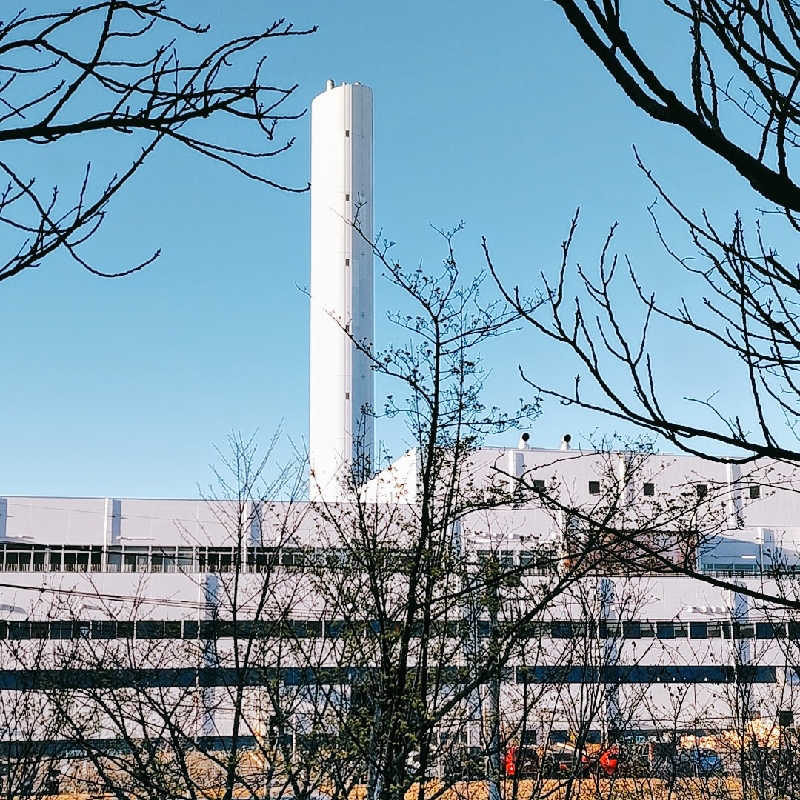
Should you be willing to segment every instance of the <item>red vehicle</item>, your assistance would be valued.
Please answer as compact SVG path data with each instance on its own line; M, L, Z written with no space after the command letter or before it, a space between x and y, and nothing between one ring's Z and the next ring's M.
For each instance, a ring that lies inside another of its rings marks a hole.
M509 746L506 751L504 761L504 771L506 776L511 777L529 777L539 773L539 755L536 747L528 746L520 746L515 744Z
M618 744L613 744L590 757L584 753L583 758L580 760L587 765L588 770L602 774L609 778L616 773L619 762L620 753Z
M504 760L504 772L507 777L534 777L541 773L542 777L554 777L576 775L583 777L593 774L609 777L613 776L618 769L620 757L620 748L616 744L591 753L584 752L580 753L570 744L553 744L545 748L539 748L514 744L507 748Z

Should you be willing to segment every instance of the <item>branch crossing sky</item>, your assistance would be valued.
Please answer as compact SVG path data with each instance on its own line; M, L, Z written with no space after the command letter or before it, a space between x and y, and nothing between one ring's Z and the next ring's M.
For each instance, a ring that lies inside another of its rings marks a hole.
M266 442L279 424L285 430L276 458L289 459L294 447L303 448L308 426L308 310L309 198L270 190L172 145L152 159L114 205L91 250L96 262L113 266L140 260L160 246L162 259L140 274L118 281L102 281L58 257L0 286L0 328L4 343L0 382L0 494L196 497L229 430L260 431ZM480 235L487 235L497 265L510 283L535 289L540 270L553 272L574 209L583 208L574 258L592 267L609 225L619 219L619 251L628 254L643 280L670 298L688 290L658 242L645 208L656 194L635 165L632 144L668 189L694 212L705 206L725 228L736 205L749 214L755 204L742 181L680 132L659 126L634 110L551 5L546 2L377 3L373 0L215 3L178 2L175 9L212 23L211 36L229 36L286 14L299 26L320 25L315 37L277 42L264 69L278 82L300 83L294 108L306 107L329 79L370 84L375 98L375 219L400 260L435 267L445 253L431 225L448 228L464 219L456 250L467 272L481 268ZM513 402L525 392L517 377L517 364L566 386L576 365L529 333L498 342L486 355L492 372L486 388L488 403ZM701 349L683 353L680 342L655 340L653 345L668 404L717 391L735 404L738 391L726 368ZM124 136L69 143L51 157L39 148L20 152L16 161L40 182L74 187L88 157L99 172L112 173L130 153ZM547 404L531 431L533 445L557 447L564 431L579 442L616 429L610 423ZM679 30L665 32L643 9L637 22L654 59L685 79L685 35ZM293 124L296 147L273 165L276 178L300 185L309 179L308 119ZM393 297L379 281L376 296L378 344L393 336L383 317ZM405 443L397 425L378 423L377 437L399 455ZM624 283L619 296L633 326L640 313Z

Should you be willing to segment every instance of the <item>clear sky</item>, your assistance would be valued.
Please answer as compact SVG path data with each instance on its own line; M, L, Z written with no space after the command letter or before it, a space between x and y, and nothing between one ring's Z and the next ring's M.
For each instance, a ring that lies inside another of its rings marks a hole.
M96 262L113 266L137 261L159 246L164 256L146 271L117 282L90 277L61 257L0 285L0 327L3 343L0 431L0 493L118 496L195 496L229 430L260 431L266 440L279 424L286 431L279 457L289 457L291 439L301 448L308 430L308 313L309 197L272 191L170 145L153 158L118 200L92 251ZM572 212L580 204L584 216L575 255L591 265L609 224L620 219L620 249L629 254L645 278L667 294L681 291L678 275L658 245L645 208L655 194L633 162L632 144L676 195L695 210L704 204L723 221L737 204L752 204L741 182L680 132L660 127L633 109L548 2L376 2L372 0L214 3L201 0L176 4L213 25L211 36L228 36L286 14L300 26L320 25L316 36L277 43L266 69L279 82L299 82L296 108L306 107L328 79L365 82L375 90L375 223L396 243L397 256L411 263L435 264L443 252L429 225L450 226L463 218L466 227L458 242L459 253L470 270L480 266L479 236L488 236L497 264L510 283L534 285L539 270L555 267ZM502 402L524 393L515 376L517 364L563 383L575 366L531 336L522 336L491 350L489 401ZM722 368L701 351L684 353L672 343L654 343L664 357L662 379L675 403L686 393L737 392ZM42 183L75 179L87 154L99 170L114 171L127 143L110 137L64 150L55 164L37 151L19 156ZM556 447L565 431L582 440L609 423L548 404L531 432L534 444ZM273 166L276 177L301 185L309 179L308 119L295 124L296 148ZM660 62L680 70L681 40L644 17L640 20L647 44ZM377 285L377 341L387 342L385 287ZM399 451L403 441L379 423L377 436Z

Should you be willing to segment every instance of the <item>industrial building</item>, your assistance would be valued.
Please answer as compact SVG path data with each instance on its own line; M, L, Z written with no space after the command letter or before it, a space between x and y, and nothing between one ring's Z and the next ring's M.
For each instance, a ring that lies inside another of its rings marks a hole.
M114 684L136 686L146 672L148 686L198 688L205 706L195 713L198 734L225 737L231 717L219 697L231 676L223 667L236 604L237 635L279 640L270 623L291 627L294 646L270 662L266 650L259 667L284 670L287 683L303 684L303 668L342 668L336 645L344 621L339 609L302 577L330 570L337 537L322 530L317 504L347 506L346 486L355 464L371 463L374 391L368 355L374 336L373 279L372 92L365 85L331 83L312 103L310 501L252 505L200 500L114 498L0 497L0 685L6 693L30 687L30 672L19 663L20 642L47 642L50 653L63 641L151 648L138 673L108 661ZM479 565L489 552L520 579L508 594L551 584L569 564L572 527L562 508L583 509L589 517L608 491L620 489L624 502L615 517L645 528L642 519L661 519L680 497L705 533L687 552L654 538L655 553L698 571L709 581L664 572L663 563L641 560L637 569L624 560L572 583L528 627L502 674L502 712L509 729L518 724L524 687L537 687L536 703L523 708L530 727L563 733L575 725L569 711L584 701L577 687L600 686L590 728L624 727L640 733L665 728L701 729L728 724L739 713L737 687L746 682L751 689L746 714L774 717L778 711L798 710L800 617L734 589L738 586L797 601L793 572L800 559L800 479L786 466L761 462L744 469L684 455L638 454L635 473L630 472L630 454L572 450L567 439L551 448L530 448L526 439L472 453L468 471L475 485L511 500L471 512L459 521L459 545ZM417 455L410 451L387 470L365 482L362 500L401 515L417 504ZM63 669L60 675L44 670L42 684L82 687L92 676ZM241 578L236 599L226 593L233 573ZM473 621L477 638L488 636L485 617ZM453 666L463 665L468 656L453 648ZM533 491L515 499L520 479ZM255 691L264 673L247 678ZM7 729L6 741L28 734ZM536 490L559 501L543 503Z

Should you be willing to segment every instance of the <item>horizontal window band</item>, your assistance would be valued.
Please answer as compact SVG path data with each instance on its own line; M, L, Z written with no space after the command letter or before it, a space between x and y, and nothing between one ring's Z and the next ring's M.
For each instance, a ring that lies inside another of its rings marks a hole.
M0 640L48 639L53 640L88 639L200 639L207 640L227 638L254 639L279 638L337 638L366 635L384 635L397 636L403 631L400 622L375 620L349 621L333 619L290 619L278 620L157 620L0 620ZM739 621L668 621L658 620L590 621L552 621L530 621L524 625L500 623L498 627L503 637L513 637L520 641L552 638L559 640L588 639L617 640L657 639L661 640L754 639L764 640L781 639L800 640L800 622L792 620L786 622L758 620ZM461 639L466 637L490 638L493 628L488 619L466 620L451 619L445 622L433 621L429 637ZM423 632L421 622L412 624L411 638L420 638Z
M164 668L0 670L0 690L46 691L55 689L70 690L97 690L169 688L183 689L240 686L254 687L280 684L287 686L369 684L373 676L377 679L380 673L375 667L287 667L283 668L255 667L238 669L225 667L176 667ZM504 682L550 684L555 685L593 683L624 685L631 684L685 683L689 684L770 683L776 682L776 667L772 666L652 666L525 666L503 668L501 677ZM431 668L430 673L440 684L463 685L471 680L471 669L464 667L443 666L439 669Z

